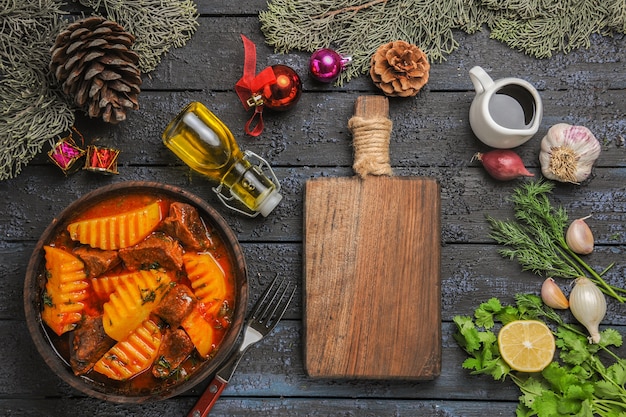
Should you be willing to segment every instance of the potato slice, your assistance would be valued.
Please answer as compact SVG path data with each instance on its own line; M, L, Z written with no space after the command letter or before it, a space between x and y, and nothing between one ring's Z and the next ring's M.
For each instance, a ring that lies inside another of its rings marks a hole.
M120 279L114 292L110 295L109 300L103 306L103 324L105 333L118 342L127 338L130 333L149 317L151 312L167 292L171 280L168 274L161 270L142 270L131 274L127 277Z
M106 250L114 250L135 245L156 229L163 217L161 205L158 201L146 206L116 215L77 221L69 224L67 229L70 234L71 239L95 248Z
M95 294L102 300L107 300L110 296L116 289L120 282L125 279L129 279L134 274L125 274L123 275L116 275L91 278L90 281Z
M195 296L205 305L209 314L216 316L222 307L224 301L228 294L225 272L210 253L186 253L183 257L183 262Z
M89 285L82 261L70 253L58 248L50 246L44 246L46 265L47 281L45 285L44 304L42 315L42 319L58 336L76 327L77 323L80 322L85 305L83 301L87 299L89 295L88 289Z
M202 314L199 306L197 303L196 306L191 312L183 321L181 325L188 335L200 355L205 358L208 358L215 348L215 329L205 318Z
M162 335L158 325L151 320L145 320L140 326L133 330L125 340L117 343L100 359L95 363L93 370L115 380L127 380L147 369L152 365L156 358L162 339Z

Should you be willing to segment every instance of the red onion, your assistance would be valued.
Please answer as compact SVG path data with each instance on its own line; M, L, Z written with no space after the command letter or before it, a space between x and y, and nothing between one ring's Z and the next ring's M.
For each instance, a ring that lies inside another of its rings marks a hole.
M473 156L480 161L485 169L493 178L504 181L511 180L523 176L531 177L535 174L530 173L525 167L520 157L513 151L505 149L499 149L483 153L477 153Z

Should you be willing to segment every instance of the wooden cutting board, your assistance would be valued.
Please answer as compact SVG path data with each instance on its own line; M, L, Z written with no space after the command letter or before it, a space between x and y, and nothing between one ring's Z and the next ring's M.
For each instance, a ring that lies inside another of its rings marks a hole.
M305 186L304 220L304 310L305 368L310 377L380 379L431 379L439 375L441 366L440 249L440 190L436 179L422 177L397 177L362 173L358 176L346 178L321 178L308 181ZM380 96L360 96L355 106L355 116L366 121L389 117L387 98ZM356 162L356 134L353 129Z

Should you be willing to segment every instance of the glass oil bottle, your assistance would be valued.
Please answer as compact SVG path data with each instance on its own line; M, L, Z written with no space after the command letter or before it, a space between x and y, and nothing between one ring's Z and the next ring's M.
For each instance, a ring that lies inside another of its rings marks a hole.
M282 199L279 182L268 163L261 157L249 151L241 151L234 137L226 125L200 102L191 102L168 124L161 137L167 147L192 169L218 183L217 187L212 189L227 207L251 217L261 214L265 217L277 206ZM266 167L270 177L266 176L262 167Z

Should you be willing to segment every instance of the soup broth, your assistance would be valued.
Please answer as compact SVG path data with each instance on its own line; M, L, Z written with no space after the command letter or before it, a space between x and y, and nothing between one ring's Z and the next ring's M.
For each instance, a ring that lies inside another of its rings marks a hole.
M208 306L198 295L195 306L205 320L211 325L213 335L211 351L204 355L199 354L198 349L194 349L182 360L182 364L166 377L156 377L152 371L153 365L126 380L114 380L92 369L80 376L100 384L113 387L130 395L145 395L176 383L179 379L186 379L216 354L225 335L229 329L235 304L236 287L233 262L219 234L200 216L202 230L206 238L206 245L199 249L182 242L178 236L171 236L182 248L183 255L199 255L210 254L223 273L223 288L225 292L223 299L217 300L218 306ZM156 234L169 236L170 231L163 226L170 213L170 209L176 202L172 199L147 195L124 195L100 202L71 219L69 224L86 220L103 218L133 211L157 202L163 218L157 227L145 239ZM108 298L94 290L95 281L131 273L126 263L122 261L105 272L96 276L89 276L85 279L89 284L82 314L84 318L102 316ZM72 351L76 342L74 329L59 335L45 324L46 334L57 353L70 368ZM72 238L67 227L63 227L51 240L48 245L74 255L79 248L87 246ZM178 270L167 271L157 265L153 265L171 277L168 291L177 286L185 286L197 295L197 290L191 281L184 265ZM161 332L165 332L171 325L151 310L149 318L158 324ZM47 294L45 289L42 294L42 308L45 308ZM44 283L48 276L47 272L43 276ZM161 358L156 357L155 363ZM78 323L76 329L82 324Z

